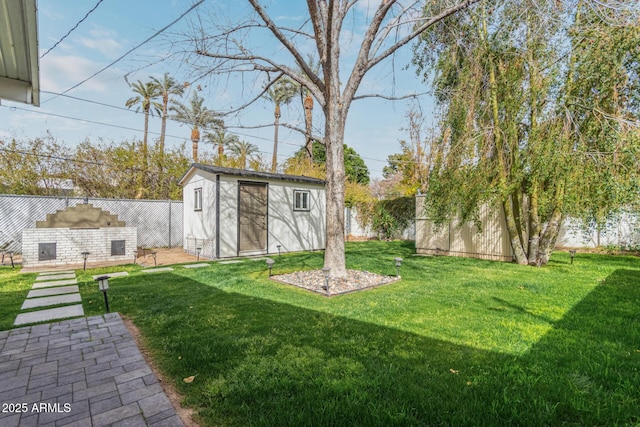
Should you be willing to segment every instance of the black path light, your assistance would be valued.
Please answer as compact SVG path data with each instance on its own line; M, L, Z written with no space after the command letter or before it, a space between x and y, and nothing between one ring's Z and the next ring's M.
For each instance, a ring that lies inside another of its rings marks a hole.
M398 257L394 258L396 270L396 277L400 277L400 268L403 260L401 257Z
M329 281L331 268L329 267L323 267L322 270L324 275L325 283L323 287L323 288L329 295Z
M157 262L156 258L157 256L157 252L155 251L150 253L153 258L154 262L154 266L157 266Z
M278 245L276 246L278 251L278 256L280 256L281 252L281 245Z
M107 291L109 287L108 280L111 276L101 276L94 279L98 282L99 288L99 290L103 292L104 296L105 304L106 308L106 312L109 313L109 305L108 300Z
M199 257L202 250L202 248L200 247L196 247L197 259L197 261L199 261Z
M267 260L266 258L266 263L269 270L269 277L273 276L272 275L272 269L275 262L273 259L268 258Z
M138 251L136 248L133 252L134 254L134 263L135 265L137 261Z
M576 250L571 250L569 251L570 255L570 261L571 259L570 263L573 264L575 255L576 255Z
M90 254L90 252L85 252L87 251L81 253L81 254L83 257L83 270L87 271L86 270L86 265L88 257Z

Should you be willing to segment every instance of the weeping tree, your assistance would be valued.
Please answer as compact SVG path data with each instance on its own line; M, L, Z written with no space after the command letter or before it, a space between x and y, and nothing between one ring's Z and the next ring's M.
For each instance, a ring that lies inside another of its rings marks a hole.
M470 14L459 15L424 35L416 47L414 61L427 80L432 81L435 96L442 110L441 135L432 146L433 160L426 201L427 214L437 222L443 223L455 215L466 221L477 219L480 205L487 203L501 205L516 262L521 264L540 265L547 262L556 241L562 220L567 216L602 215L616 210L638 196L638 100L640 61L638 22L619 21L617 26L610 25L619 11L601 7L603 3L542 2L531 0L507 1L497 0L483 3Z
M372 3L362 0L307 0L302 9L301 26L288 27L267 3L256 0L247 0L246 3L234 3L234 13L238 13L242 5L246 5L251 15L243 22L233 18L228 25L218 8L209 20L200 15L198 22L201 26L194 33L191 50L200 57L188 62L203 68L197 72L222 73L258 73L271 82L285 75L310 92L324 115L324 135L322 139L326 149L326 216L327 220L325 262L332 277L346 277L344 242L344 205L345 197L344 132L350 106L354 100L382 94L357 93L364 78L377 65L390 60L395 52L416 38L431 26L480 0L427 0L407 3L393 0ZM351 32L343 31L343 25L363 30L354 39L359 40L354 49L344 49ZM319 63L317 72L306 58L310 46ZM417 17L421 10L425 12L425 18ZM247 101L260 99L262 93Z

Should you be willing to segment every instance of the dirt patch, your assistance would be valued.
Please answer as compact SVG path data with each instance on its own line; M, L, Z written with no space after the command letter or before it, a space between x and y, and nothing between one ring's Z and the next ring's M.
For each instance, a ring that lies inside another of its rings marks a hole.
M195 420L195 411L190 408L185 408L180 405L184 397L179 394L173 385L166 379L162 373L156 366L151 358L150 353L140 332L136 326L129 318L121 316L126 327L134 339L146 362L150 367L158 379L164 391L167 395L175 409L177 414L181 419L185 427L199 427L199 425Z
M197 257L184 251L183 247L176 247L174 248L139 248L136 259L137 263L145 267L154 266L154 258L153 254L155 251L155 265L159 266L163 266L175 264L195 262L199 260L207 260L201 257Z

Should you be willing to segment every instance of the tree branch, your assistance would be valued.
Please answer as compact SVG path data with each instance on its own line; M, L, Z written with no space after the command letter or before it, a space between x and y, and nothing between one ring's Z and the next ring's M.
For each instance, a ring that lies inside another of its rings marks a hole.
M398 96L390 96L379 94L365 94L352 97L354 101L357 100L367 98L380 98L388 100L395 101L413 98L416 98L420 96L426 95L430 92L423 92L421 93L409 94L397 97Z

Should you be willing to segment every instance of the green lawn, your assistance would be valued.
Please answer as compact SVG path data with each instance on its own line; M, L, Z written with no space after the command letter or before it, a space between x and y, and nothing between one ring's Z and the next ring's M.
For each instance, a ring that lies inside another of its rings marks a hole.
M637 425L640 421L640 258L579 254L572 266L567 253L555 253L549 265L540 269L487 261L444 257L414 257L411 242L369 242L347 244L347 267L394 275L393 257L403 256L402 281L366 291L329 298L268 280L265 261L252 261L194 269L175 268L174 272L142 275L137 266L129 266L130 277L111 279L110 308L132 318L141 331L158 365L185 396L185 404L195 408L205 425L357 425L368 426L413 425ZM3 329L8 329L34 278L15 274L4 268L0 270L0 305ZM123 268L77 272L86 315L101 314L105 307L91 275ZM275 274L322 267L322 253L276 256ZM194 382L186 384L181 379L196 375Z

